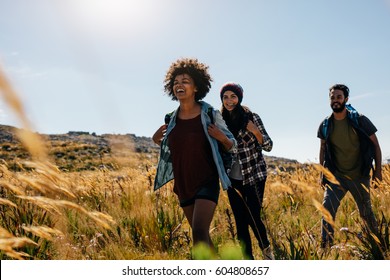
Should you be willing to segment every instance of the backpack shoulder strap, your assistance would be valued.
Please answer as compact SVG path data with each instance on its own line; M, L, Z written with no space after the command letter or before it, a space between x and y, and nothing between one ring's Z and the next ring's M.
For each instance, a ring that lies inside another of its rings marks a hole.
M166 114L164 118L165 125L166 123L168 125L174 112L174 111L171 112Z
M360 118L360 114L353 108L351 104L346 104L346 108L348 112L348 116L351 121L358 127L360 126L359 120Z
M213 108L211 107L209 107L207 111L207 113L210 119L211 123L214 123L214 119Z
M326 118L325 119L322 124L322 133L324 137L327 137L328 128L329 124L329 120L330 116L329 116Z

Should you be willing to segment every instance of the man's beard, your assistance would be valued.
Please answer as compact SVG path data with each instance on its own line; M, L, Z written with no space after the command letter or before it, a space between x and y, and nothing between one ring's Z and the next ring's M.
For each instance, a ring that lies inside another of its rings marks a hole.
M346 101L345 101L339 106L341 107L337 107L335 108L332 103L331 107L333 111L333 112L338 113L342 112L346 106Z

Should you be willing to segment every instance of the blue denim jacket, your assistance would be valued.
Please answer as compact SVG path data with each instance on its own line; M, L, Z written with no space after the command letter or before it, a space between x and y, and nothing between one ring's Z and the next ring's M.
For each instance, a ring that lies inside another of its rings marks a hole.
M168 136L176 124L176 115L179 109L176 109L173 113L170 121L168 125L166 134L163 139L161 145L158 165L154 185L154 190L157 190L173 179L174 179L172 163L171 154L168 144ZM210 143L214 161L216 165L222 187L225 190L232 185L224 168L222 159L218 150L218 141L209 135L207 129L211 121L207 113L208 108L212 106L203 101L200 101L201 107L201 121L206 136ZM237 144L232 133L228 129L224 121L220 112L216 110L213 110L214 118L214 123L229 139L233 140L233 145L229 152L234 154L236 151Z

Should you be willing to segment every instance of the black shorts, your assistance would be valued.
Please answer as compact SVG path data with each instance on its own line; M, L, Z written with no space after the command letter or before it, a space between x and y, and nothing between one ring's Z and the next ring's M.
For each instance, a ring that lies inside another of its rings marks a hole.
M218 203L219 196L220 190L219 180L216 180L202 187L195 195L195 196L189 199L185 199L180 201L180 205L181 207L185 207L194 204L196 199L205 199L210 200L216 203Z

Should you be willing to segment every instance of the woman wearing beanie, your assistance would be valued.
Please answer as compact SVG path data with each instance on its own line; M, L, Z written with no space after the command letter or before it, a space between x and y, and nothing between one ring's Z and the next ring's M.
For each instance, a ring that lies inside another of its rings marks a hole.
M219 142L225 150L231 153L235 152L236 142L233 135L228 129L219 111L214 109L207 103L201 100L206 96L210 89L212 79L208 72L208 66L192 58L182 58L172 63L166 74L164 82L164 90L172 100L178 101L179 107L171 114L167 114L166 123L159 128L152 137L155 143L161 146L154 186L155 191L170 181L174 179L174 185L173 190L178 197L180 205L192 229L193 245L204 243L214 249L209 233L210 227L219 196L220 183L225 190L230 187L231 183L225 171L222 159L218 150ZM208 112L213 112L214 122L210 119Z
M266 164L261 150L269 151L272 149L273 143L266 131L262 121L258 114L252 112L246 107L241 105L243 97L243 89L239 84L232 82L228 82L221 87L220 95L222 102L222 115L229 129L237 140L237 157L234 162L229 176L233 187L228 189L228 197L235 218L237 230L237 235L245 258L250 259L254 259L252 248L252 244L249 231L249 226L251 227L256 238L263 253L263 258L269 260L274 258L267 235L266 229L260 217L267 174Z

